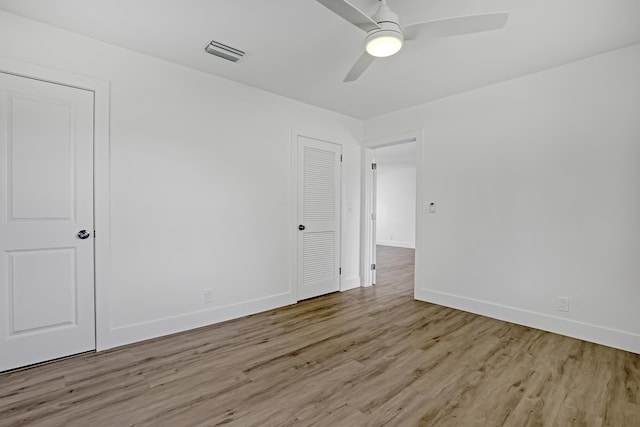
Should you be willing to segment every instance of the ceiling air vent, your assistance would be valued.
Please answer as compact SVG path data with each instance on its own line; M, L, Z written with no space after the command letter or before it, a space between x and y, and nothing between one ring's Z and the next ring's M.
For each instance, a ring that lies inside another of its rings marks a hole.
M211 54L228 60L234 62L238 62L245 54L245 52L231 47L216 41L212 41L206 46L205 51Z

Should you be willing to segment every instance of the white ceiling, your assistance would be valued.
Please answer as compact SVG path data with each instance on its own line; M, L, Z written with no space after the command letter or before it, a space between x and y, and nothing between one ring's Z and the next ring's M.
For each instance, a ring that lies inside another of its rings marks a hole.
M390 7L399 14L402 25L469 14L509 11L510 17L504 30L408 43L400 53L392 57L378 60L355 82L343 84L343 78L363 50L364 33L314 0L0 0L0 8L5 10L114 44L358 118L364 119L560 65L579 59L640 42L640 0L456 0L388 0ZM204 53L204 47L213 39L248 52L243 60L235 64ZM350 0L365 13L373 14L379 4L377 0Z

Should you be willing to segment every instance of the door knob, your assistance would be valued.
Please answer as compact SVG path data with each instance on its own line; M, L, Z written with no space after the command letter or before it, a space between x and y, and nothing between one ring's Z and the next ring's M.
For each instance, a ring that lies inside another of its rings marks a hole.
M301 224L301 225L298 226L298 229L302 231L303 230L305 230L305 226Z
M85 230L82 230L77 233L77 237L80 239L87 239L90 235L90 233L89 232Z

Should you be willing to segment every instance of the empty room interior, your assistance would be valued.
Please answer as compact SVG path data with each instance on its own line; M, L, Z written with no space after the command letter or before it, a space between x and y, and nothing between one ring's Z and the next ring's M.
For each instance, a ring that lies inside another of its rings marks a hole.
M206 1L0 0L0 426L640 426L640 2L629 0L559 2L363 0Z

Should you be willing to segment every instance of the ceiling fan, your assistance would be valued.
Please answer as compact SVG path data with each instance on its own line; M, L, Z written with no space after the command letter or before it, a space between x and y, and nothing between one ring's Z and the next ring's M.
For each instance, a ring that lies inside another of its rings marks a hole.
M404 41L414 40L430 37L440 37L479 32L503 28L509 16L508 12L503 12L456 17L413 24L401 27L399 23L398 15L391 11L385 0L379 0L381 4L375 14L371 18L345 0L316 0L320 3L344 19L366 32L365 42L366 50L355 63L345 77L344 82L350 82L358 79L377 57L386 57L397 53L403 46Z

